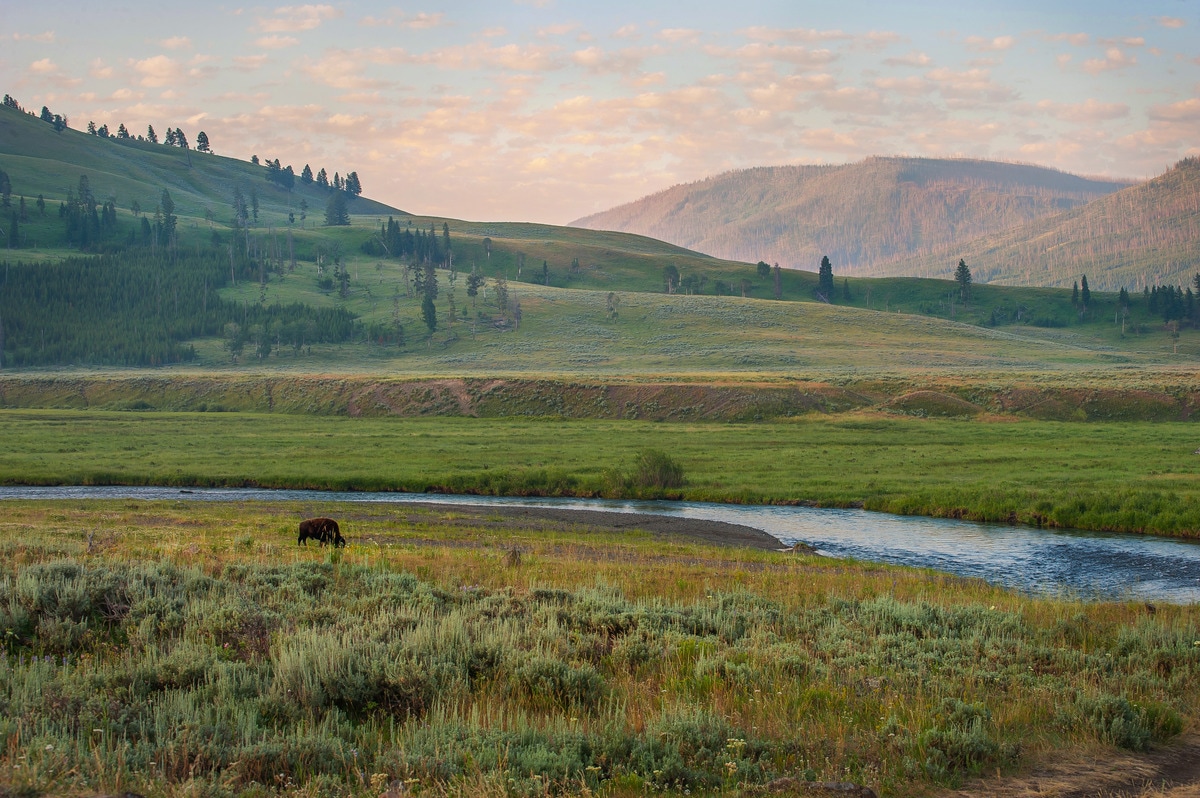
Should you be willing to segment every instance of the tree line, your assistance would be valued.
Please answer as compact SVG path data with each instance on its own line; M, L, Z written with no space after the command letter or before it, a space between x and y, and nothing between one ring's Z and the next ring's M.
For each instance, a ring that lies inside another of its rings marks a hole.
M197 356L188 339L229 334L228 324L235 324L244 343L256 334L255 354L265 357L273 346L289 345L298 348L318 343L340 343L365 335L361 323L345 308L315 308L299 304L266 306L225 301L217 293L230 277L228 253L215 249L170 257L137 248L114 256L70 257L59 263L0 263L0 368L51 365L86 365L153 366L190 361Z

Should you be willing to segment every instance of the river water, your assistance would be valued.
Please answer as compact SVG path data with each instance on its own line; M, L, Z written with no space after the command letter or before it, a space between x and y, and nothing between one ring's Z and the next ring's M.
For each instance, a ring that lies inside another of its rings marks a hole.
M66 487L0 487L0 499L122 499L220 501L321 501L395 503L426 502L456 504L570 508L653 514L730 522L764 530L786 544L803 540L825 555L936 569L968 577L976 577L1028 593L1073 596L1085 599L1122 599L1187 603L1200 602L1200 543L1161 537L1084 532L1068 532L910 516L895 516L867 511L685 502L491 497L427 494L245 489L181 489L154 487Z

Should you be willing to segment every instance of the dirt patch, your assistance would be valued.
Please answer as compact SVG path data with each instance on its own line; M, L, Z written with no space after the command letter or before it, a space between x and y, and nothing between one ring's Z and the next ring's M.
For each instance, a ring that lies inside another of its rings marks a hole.
M943 417L950 418L975 416L982 412L982 408L952 395L934 391L917 391L899 396L886 404L886 408L898 412L926 417Z
M961 790L941 793L940 798L977 798L984 796L999 798L1153 798L1200 798L1200 732L1190 732L1170 744L1144 755L1098 748L1080 755L1063 757L1057 755L1030 774L1018 778L978 780L967 785Z

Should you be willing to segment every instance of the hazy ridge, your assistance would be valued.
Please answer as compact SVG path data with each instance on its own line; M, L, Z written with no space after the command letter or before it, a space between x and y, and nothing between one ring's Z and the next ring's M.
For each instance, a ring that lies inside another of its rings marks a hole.
M993 235L1070 211L1131 186L1129 182L1086 178L1042 167L976 160L875 157L849 165L764 167L730 172L690 184L682 185L571 223L575 226L640 233L723 258L750 261L764 260L784 266L814 270L822 255L829 255L840 274L899 274L888 265L938 255L982 236Z

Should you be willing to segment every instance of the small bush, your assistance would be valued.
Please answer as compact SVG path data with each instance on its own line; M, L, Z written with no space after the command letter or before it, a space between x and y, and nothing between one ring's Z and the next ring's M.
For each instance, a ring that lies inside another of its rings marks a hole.
M1095 698L1081 698L1078 702L1078 709L1087 727L1102 741L1128 750L1139 751L1146 751L1153 736L1152 731L1147 722L1146 713L1138 710L1123 697L1102 695Z
M557 660L535 657L517 667L511 675L510 690L533 706L545 706L594 708L602 699L606 692L603 678L589 665L575 667Z
M646 450L639 454L636 461L636 472L634 478L635 485L640 488L663 489L681 488L685 483L685 479L682 465L666 453L658 450Z

